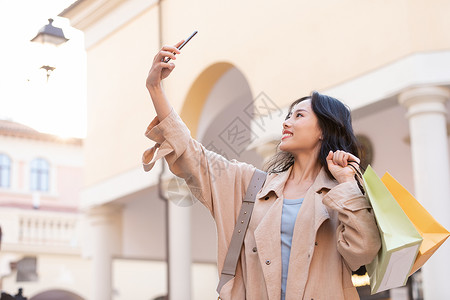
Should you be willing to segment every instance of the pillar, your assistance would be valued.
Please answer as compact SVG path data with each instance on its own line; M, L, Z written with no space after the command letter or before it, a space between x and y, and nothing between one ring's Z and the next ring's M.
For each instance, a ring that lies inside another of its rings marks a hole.
M445 228L450 229L450 184L449 155L446 122L447 109L445 104L450 97L450 90L439 87L420 87L410 89L400 94L399 102L408 109L407 117L409 121L413 170L415 189L415 195L420 202ZM448 284L450 280L448 269L450 265L450 242L446 241L429 260L422 269L423 275L424 300L449 299Z
M112 277L113 272L112 265L112 260L115 255L120 255L121 251L122 226L121 221L121 207L110 204L91 208L88 213L90 227L89 228L91 236L92 266L92 284L93 294L92 299L99 300L112 300L112 294L113 290Z
M179 202L175 201L169 197L168 205L169 229L168 227L169 237L169 292L170 300L191 300L191 234L191 210L189 206L188 207L180 206Z

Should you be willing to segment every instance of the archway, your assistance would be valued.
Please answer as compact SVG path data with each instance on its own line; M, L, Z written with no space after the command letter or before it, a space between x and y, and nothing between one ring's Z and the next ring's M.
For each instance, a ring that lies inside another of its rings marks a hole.
M235 159L253 164L260 168L263 160L261 156L254 151L246 149L258 136L251 127L254 98L247 80L242 72L230 63L221 62L213 65L204 70L197 78L189 91L180 114L190 129L193 136L202 143L205 147L222 155L229 159Z
M204 70L196 79L190 89L187 95L182 108L180 114L184 121L189 127L193 137L197 138L197 130L203 107L207 100L208 96L216 83L223 75L226 72L234 66L229 63L221 62L213 65Z
M30 300L85 300L85 299L78 295L69 291L68 291L56 289L54 290L50 290L42 292L30 298Z

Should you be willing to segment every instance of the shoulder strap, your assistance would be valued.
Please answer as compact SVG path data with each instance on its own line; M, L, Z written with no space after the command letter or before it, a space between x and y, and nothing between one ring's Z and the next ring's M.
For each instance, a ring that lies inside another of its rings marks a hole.
M222 270L217 290L219 294L222 287L235 276L237 263L239 258L242 247L245 234L247 229L254 205L256 197L256 195L263 185L265 181L267 173L260 170L256 169L253 175L246 192L237 221L236 223Z

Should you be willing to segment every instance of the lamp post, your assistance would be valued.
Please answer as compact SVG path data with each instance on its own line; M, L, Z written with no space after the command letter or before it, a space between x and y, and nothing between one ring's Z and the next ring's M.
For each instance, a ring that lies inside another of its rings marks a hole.
M48 19L49 23L41 28L33 39L31 39L31 42L35 42L40 43L44 45L50 45L53 47L58 46L70 40L66 38L61 28L53 26L54 19ZM55 70L55 67L48 64L44 65L40 68L46 71L47 82L52 72Z

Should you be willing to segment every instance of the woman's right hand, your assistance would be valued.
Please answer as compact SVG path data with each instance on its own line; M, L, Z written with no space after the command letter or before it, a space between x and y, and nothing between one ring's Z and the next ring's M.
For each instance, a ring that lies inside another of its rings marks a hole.
M147 77L146 84L147 89L151 89L152 87L156 87L160 86L160 82L164 79L169 76L169 75L175 67L175 64L171 63L167 63L162 61L169 57L173 60L176 60L175 54L180 54L180 51L176 48L179 46L185 41L183 39L173 46L163 46L161 50L158 52L154 58L153 63Z
M326 159L329 171L338 182L339 183L350 181L354 181L355 179L354 174L355 176L355 168L359 168L358 164L360 163L360 159L352 154L341 150L334 151L330 151ZM351 161L355 161L358 163L353 165L354 168L350 167Z

